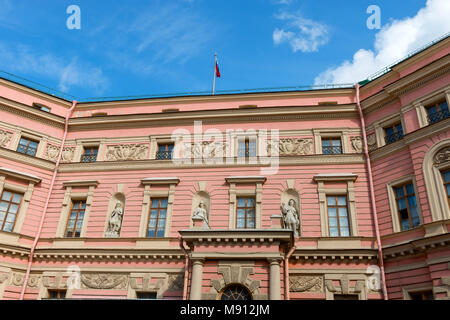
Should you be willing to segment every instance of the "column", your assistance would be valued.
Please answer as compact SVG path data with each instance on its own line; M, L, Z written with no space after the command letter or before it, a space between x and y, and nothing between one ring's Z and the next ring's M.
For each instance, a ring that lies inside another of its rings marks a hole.
M268 260L270 264L270 277L269 286L270 284L269 293L269 299L272 300L281 300L280 278L280 263L281 259L280 258L276 258L274 259L268 259Z
M192 269L191 288L189 300L201 300L202 290L202 274L204 259L192 259L193 266Z

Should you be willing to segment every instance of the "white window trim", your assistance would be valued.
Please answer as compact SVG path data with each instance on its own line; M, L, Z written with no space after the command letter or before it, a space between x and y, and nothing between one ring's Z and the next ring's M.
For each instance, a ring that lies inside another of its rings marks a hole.
M34 188L34 185L40 182L42 179L36 176L2 167L0 167L0 196L4 189L23 194L22 202L21 202L19 211L16 215L16 220L14 224L13 233L20 233L21 231L32 196ZM28 181L28 185L27 187L14 184L15 183L6 182L6 177L11 177L23 180Z
M436 167L433 162L434 157L438 151L450 145L450 139L446 139L436 144L431 148L429 149L424 158L422 167L427 194L429 204L433 221L436 221L450 219L450 209L448 205L447 196L443 184L443 180L441 170L449 168L449 163L445 163Z
M44 158L44 154L48 138L41 135L36 134L32 132L19 129L19 130L15 132L15 136L12 143L11 144L11 149L15 151L17 151L20 141L22 138L35 141L39 143L38 144L34 157L39 158Z
M403 114L402 112L397 112L397 113L390 115L390 116L378 121L374 123L377 145L378 149L379 148L386 145L385 138L386 134L384 128L395 124L396 123L400 122L402 127L403 135L407 135Z
M98 147L98 151L96 161L100 161L103 159L105 151L106 145L104 140L97 140L99 139L91 140L88 139L84 140L76 140L76 145L74 154L73 161L77 162L81 162L81 158L84 153L85 148L88 147Z
M139 232L139 237L147 238L147 230L151 204L151 199L153 198L168 197L168 204L167 208L165 229L164 233L164 237L170 237L174 198L175 192L175 188L178 184L180 180L175 177L169 177L167 178L150 178L142 179L141 182L144 186L144 190L143 197L141 218ZM150 185L167 185L169 186L168 190L152 190Z
M237 197L255 197L255 229L260 229L262 226L262 184L266 181L266 177L258 176L234 176L226 178L226 180L229 185L229 229L237 229L236 224ZM256 188L252 189L236 189L236 184L254 184Z
M164 135L160 136L151 136L150 139L150 159L155 160L156 160L156 156L158 149L158 145L161 144L166 144L166 143L175 145L174 146L174 154L177 147L178 143L181 143L180 139L174 140L171 135ZM172 159L168 159L166 160L170 160ZM163 161L165 160L161 160L159 161Z
M344 173L340 174L320 174L315 176L314 179L318 185L319 208L321 219L321 232L323 237L329 237L328 222L328 217L327 196L336 195L346 195L347 197L348 216L350 227L350 237L354 237L359 235L357 217L355 197L354 182L357 178L357 174L347 173L349 174ZM325 181L337 182L346 182L346 188L325 188Z
M425 127L429 125L426 108L425 107L445 98L450 108L450 87L448 87L443 89L443 92L441 88L438 92L434 92L428 95L424 96L419 99L414 101L411 103L412 107L416 109L419 125L420 128Z
M323 154L322 147L322 138L327 138L340 137L341 141L342 150L342 154L350 153L349 139L348 135L350 130L346 129L313 129L315 154Z
M87 229L91 207L93 201L94 191L97 185L98 185L98 181L94 180L88 180L86 181L70 181L63 183L66 188L59 221L58 226L56 232L56 237L59 238L74 239L72 238L66 238L65 233L66 229L67 221L68 220L72 202L75 200L86 200L86 205L80 237L81 238L85 237ZM74 192L73 187L85 187L88 186L88 192Z
M386 185L388 194L393 230L394 233L411 230L413 228L406 230L401 230L401 227L399 219L399 214L397 208L397 204L396 202L394 188L408 182L412 182L413 184L416 200L419 218L420 220L420 225L423 225L423 218L421 210L420 200L418 196L416 180L414 174L411 174L395 180L390 182Z

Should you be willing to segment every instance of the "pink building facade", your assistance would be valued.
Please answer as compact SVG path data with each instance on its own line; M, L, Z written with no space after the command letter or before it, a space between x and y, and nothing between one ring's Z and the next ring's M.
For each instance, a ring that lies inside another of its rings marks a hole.
M79 103L65 100L5 79L0 79L0 295L1 299L229 299L448 299L450 295L450 203L450 125L448 105L450 101L450 39L446 38L396 65L390 71L360 87L284 92L271 92L90 102ZM366 140L370 162L365 154Z

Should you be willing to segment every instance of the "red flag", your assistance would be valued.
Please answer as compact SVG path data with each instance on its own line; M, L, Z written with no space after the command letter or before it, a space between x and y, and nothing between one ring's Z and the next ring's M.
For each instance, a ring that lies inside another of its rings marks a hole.
M221 75L220 74L219 68L217 62L217 60L215 65L216 71L216 75L219 79Z

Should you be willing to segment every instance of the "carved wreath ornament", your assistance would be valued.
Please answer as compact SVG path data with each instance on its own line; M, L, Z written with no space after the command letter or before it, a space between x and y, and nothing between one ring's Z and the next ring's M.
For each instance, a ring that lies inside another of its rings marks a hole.
M436 165L440 165L442 164L450 161L450 147L446 147L442 149L434 156L434 161L432 162Z
M125 288L127 284L127 277L123 275L99 274L92 275L81 275L81 281L86 287L96 289L106 289L121 288Z

